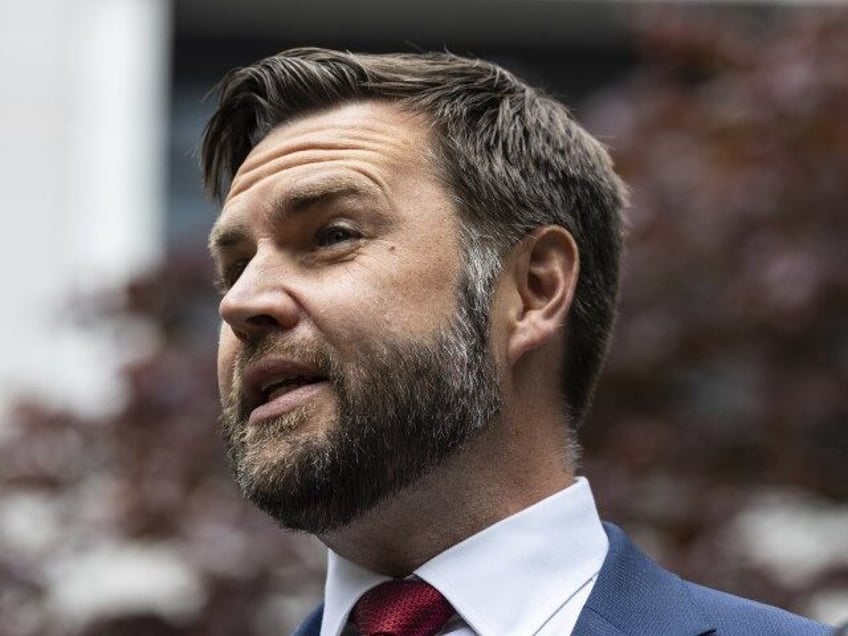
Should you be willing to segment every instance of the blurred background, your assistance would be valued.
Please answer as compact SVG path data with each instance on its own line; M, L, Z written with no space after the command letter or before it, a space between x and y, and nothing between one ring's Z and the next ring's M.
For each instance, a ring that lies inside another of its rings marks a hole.
M239 499L215 432L217 409L214 367L217 315L204 244L217 210L202 194L195 147L215 100L203 98L225 71L293 45L320 45L374 52L441 49L493 59L564 100L587 127L607 143L633 192L621 316L610 362L583 436L584 464L604 517L623 525L652 556L687 578L834 623L848 618L848 7L842 3L661 3L547 0L268 3L261 0L0 0L0 188L5 239L1 254L3 293L0 336L0 636L275 635L288 633L322 595L323 549L308 537L287 534Z

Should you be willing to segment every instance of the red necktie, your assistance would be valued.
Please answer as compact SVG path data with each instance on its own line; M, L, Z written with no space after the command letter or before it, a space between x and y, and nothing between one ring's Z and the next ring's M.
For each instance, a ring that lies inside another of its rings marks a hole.
M351 614L352 621L363 636L432 636L438 632L449 618L455 613L451 605L436 589L425 582L414 580L396 580L383 583L366 592L357 602Z

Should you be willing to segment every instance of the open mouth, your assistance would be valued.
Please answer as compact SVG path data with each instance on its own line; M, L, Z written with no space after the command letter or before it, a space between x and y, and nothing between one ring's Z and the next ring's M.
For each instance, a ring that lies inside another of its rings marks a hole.
M245 397L249 422L256 425L284 415L306 404L328 386L328 376L315 366L296 361L268 358L252 365L245 369Z
M244 368L245 405L249 414L248 421L252 423L260 423L283 415L303 405L328 386L328 376L317 366L296 360L268 357Z
M266 403L272 401L297 389L306 386L322 382L324 378L314 376L296 375L274 380L264 384L260 387L261 393L261 403Z

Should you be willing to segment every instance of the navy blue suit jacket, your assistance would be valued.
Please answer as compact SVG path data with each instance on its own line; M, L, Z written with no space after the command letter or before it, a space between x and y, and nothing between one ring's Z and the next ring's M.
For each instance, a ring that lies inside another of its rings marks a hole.
M610 541L610 549L591 594L579 617L572 636L825 636L832 633L832 629L781 610L690 583L663 569L638 549L619 528L611 524L604 524ZM323 606L318 606L292 636L319 636Z

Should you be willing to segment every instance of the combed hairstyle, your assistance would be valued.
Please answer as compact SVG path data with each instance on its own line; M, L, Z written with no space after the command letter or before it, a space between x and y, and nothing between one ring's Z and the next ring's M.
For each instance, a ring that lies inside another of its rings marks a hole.
M467 275L486 301L486 312L495 280L508 250L539 226L557 224L570 232L578 246L581 265L575 296L568 320L562 385L571 426L578 426L587 411L607 351L615 315L622 239L621 213L627 193L604 147L573 120L565 106L492 63L441 53L371 55L312 48L291 49L229 72L218 86L219 104L202 135L201 160L205 187L221 203L236 172L254 146L279 124L303 115L358 100L387 100L430 119L434 131L433 152L439 172L461 215Z

